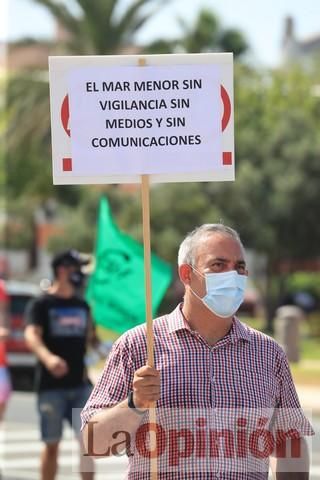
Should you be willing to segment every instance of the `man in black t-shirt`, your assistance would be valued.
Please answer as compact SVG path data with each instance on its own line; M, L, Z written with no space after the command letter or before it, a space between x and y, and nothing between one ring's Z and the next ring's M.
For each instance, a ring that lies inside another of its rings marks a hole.
M27 308L25 337L28 345L37 357L38 361L36 374L36 387L38 394L38 405L40 420L41 436L45 445L41 458L41 480L54 480L57 469L58 446L62 436L63 421L67 420L72 426L80 439L80 410L86 402L91 392L91 385L88 379L84 361L87 344L95 346L100 342L96 336L94 326L91 318L89 305L75 293L82 285L84 276L81 270L82 266L87 263L76 250L69 250L56 255L52 262L54 277L53 285L46 294L32 301ZM94 475L92 460L80 454L80 468L82 480L92 480Z

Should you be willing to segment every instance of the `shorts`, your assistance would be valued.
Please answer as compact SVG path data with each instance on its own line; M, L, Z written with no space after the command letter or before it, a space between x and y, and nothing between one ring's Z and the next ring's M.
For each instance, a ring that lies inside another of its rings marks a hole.
M81 425L80 413L91 393L92 389L92 384L86 383L74 388L46 390L38 393L38 410L40 418L40 422L41 438L44 443L56 443L60 441L63 433L63 423L66 419L78 437Z
M5 404L8 400L11 394L12 389L11 384L10 376L7 367L1 366L0 369L0 404Z

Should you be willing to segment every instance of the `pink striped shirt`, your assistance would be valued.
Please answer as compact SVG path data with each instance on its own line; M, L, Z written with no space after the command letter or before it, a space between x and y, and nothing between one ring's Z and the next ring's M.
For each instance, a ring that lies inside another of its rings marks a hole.
M302 412L285 354L281 348L272 338L247 326L234 317L230 332L211 347L196 331L192 331L181 312L181 304L170 314L154 319L154 345L155 367L160 370L161 380L161 397L157 403L157 413L159 421L172 440L176 440L171 430L173 424L176 430L184 422L186 415L190 421L190 411L193 412L193 422L197 416L197 425L205 426L206 431L210 431L210 425L203 419L219 412L224 419L235 419L243 421L243 412L254 411L256 416L267 415L269 424L276 408L285 412L286 430L281 429L279 435L300 437L313 434L312 428ZM141 325L128 331L115 343L98 381L81 415L83 427L98 410L116 405L125 399L132 387L134 372L147 363L146 325ZM177 452L165 452L163 456L166 460L165 471L159 470L158 478L174 480L189 478L202 480L207 479L267 479L269 455L256 462L256 458L251 459L231 473L230 465L197 451L202 463L200 469L195 467L195 460L187 458L185 449L182 456L176 442ZM151 478L148 470L149 460L138 454L139 448L139 439L137 435L129 456L129 469L128 478L142 480ZM191 433L184 431L184 448L192 442L193 454L196 447L192 436L195 431L194 422ZM147 421L148 414L142 418L142 423ZM287 435L287 431L294 428L295 432Z

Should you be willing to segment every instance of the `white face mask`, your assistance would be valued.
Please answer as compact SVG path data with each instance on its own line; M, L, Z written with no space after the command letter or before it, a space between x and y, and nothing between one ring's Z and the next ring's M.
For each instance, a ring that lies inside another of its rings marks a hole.
M194 295L202 301L207 307L211 311L216 315L223 318L228 318L234 315L244 300L244 296L247 280L247 276L238 274L236 270L219 273L208 273L202 274L191 266L195 271L205 278L206 286L206 295L202 298L200 297L191 289Z

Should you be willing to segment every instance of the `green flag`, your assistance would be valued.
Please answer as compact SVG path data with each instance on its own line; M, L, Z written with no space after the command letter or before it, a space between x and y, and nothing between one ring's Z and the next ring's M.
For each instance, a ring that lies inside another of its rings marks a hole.
M119 230L113 221L108 203L106 198L102 198L100 202L96 244L96 263L94 271L90 278L85 296L91 306L95 322L99 325L116 332L121 333L145 321L145 292L143 246ZM152 309L154 315L171 281L172 275L170 266L153 253L151 257L152 281Z

